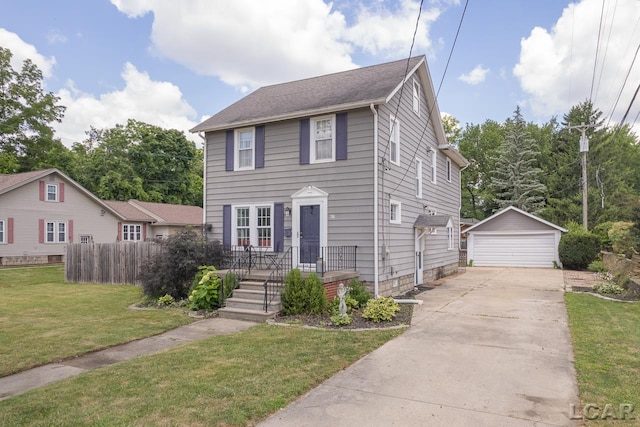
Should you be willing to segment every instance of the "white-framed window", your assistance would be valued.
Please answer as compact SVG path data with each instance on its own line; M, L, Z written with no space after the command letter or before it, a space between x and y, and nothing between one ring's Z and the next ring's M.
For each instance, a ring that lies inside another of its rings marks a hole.
M251 245L263 249L273 249L273 204L269 203L264 204L233 206L233 217L232 242L238 246L247 246Z
M58 185L56 184L47 184L46 187L46 201L54 201L52 202L58 201Z
M421 91L419 82L415 79L413 79L413 110L419 117L420 115L420 107Z
M243 129L239 129L235 131L235 141L234 170L253 170L255 167L255 128L245 128Z
M123 224L123 228L122 233L123 241L142 241L142 226L139 224Z
M335 161L336 142L335 125L335 115L331 115L314 118L310 120L310 163L332 162Z
M67 223L63 221L45 221L45 243L63 243L67 241L66 237Z
M447 227L448 239L448 250L453 250L454 248L454 231L453 227Z
M390 200L390 223L393 224L401 224L401 202L396 201L394 200Z
M80 243L83 244L88 244L92 242L92 240L93 240L91 235L81 235L80 238Z
M452 180L452 166L451 159L447 158L446 161L446 178L448 182L451 182Z
M6 232L7 234L6 227L6 221L0 219L0 244L2 244L6 243Z
M400 163L400 124L399 120L392 115L390 115L390 149L389 151L390 161L398 166Z
M431 151L431 182L435 184L437 180L437 152L435 151Z
M422 198L422 160L416 157L415 162L415 196L420 199Z

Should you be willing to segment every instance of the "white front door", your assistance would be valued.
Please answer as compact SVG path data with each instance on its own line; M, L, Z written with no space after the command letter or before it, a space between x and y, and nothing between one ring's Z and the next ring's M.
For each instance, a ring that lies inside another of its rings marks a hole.
M423 250L423 239L425 238L425 234L418 229L414 229L415 237L415 274L414 283L417 285L423 285L423 271L424 267Z

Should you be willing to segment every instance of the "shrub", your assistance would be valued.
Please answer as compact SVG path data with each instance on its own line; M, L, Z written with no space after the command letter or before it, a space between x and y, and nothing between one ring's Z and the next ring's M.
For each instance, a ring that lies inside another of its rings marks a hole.
M597 259L600 249L600 241L597 236L585 230L581 227L583 231L569 232L561 237L558 249L560 261L565 268L584 269L592 262Z
M601 294L620 294L623 292L623 288L620 286L616 284L612 283L599 283L595 285L594 284L593 290Z
M392 320L400 309L399 305L393 298L379 297L380 298L370 299L366 305L363 312L362 317L375 322L388 321Z
M608 236L614 253L624 255L629 259L635 251L634 246L634 224L631 222L614 222L608 232Z
M298 269L294 269L289 272L285 278L285 285L281 294L282 310L284 314L296 315L301 314L322 314L326 312L328 303L325 291L321 280L315 273L311 273L305 280Z
M231 295L232 291L238 286L239 282L238 276L234 272L229 272L222 278L222 286L224 293L225 298Z
M351 323L352 319L350 315L345 316L341 316L338 314L336 314L330 317L330 318L334 326L343 326L348 325Z
M304 313L308 296L304 286L304 281L299 269L292 269L285 277L284 283L285 284L280 296L282 305L282 310L284 314L296 315Z
M202 266L198 268L200 271L196 276L192 290L189 296L189 308L192 310L208 310L216 308L219 306L219 301L221 281L216 272L216 268L212 266Z
M357 301L357 308L361 308L365 307L371 296L364 286L361 282L354 278L350 281L349 286L349 291L347 295L351 298ZM348 300L346 298L347 306L349 306Z
M304 284L309 296L307 309L306 310L306 314L314 314L318 315L323 314L326 312L328 304L327 298L322 281L317 275L316 273L312 273L305 279Z
M610 221L601 223L592 228L592 232L600 239L602 248L610 251L612 250L610 241L609 236L609 231L614 223Z
M171 295L165 294L167 295L162 296L157 299L157 306L160 307L167 307L175 305L175 300Z
M145 295L155 298L168 294L178 300L188 297L191 282L198 271L198 265L211 265L224 266L224 255L221 244L216 241L207 243L201 235L191 230L185 230L177 233L160 242L161 250L150 259L143 263L139 277Z
M607 271L606 267L605 267L603 262L600 260L594 260L587 267L589 271L603 273Z

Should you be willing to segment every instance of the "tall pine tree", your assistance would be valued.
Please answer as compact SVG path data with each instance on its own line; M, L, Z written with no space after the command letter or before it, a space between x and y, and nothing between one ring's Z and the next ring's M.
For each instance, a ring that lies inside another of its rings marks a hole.
M507 133L504 143L501 148L491 184L496 196L494 200L499 208L514 206L527 212L535 214L540 214L545 205L544 195L546 188L540 179L541 170L538 166L537 158L539 151L536 141L530 136L525 122L518 106L512 119L507 124Z

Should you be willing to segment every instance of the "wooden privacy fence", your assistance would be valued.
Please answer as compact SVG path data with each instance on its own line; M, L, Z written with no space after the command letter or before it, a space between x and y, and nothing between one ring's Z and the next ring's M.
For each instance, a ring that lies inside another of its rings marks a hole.
M143 264L149 260L155 254L162 251L162 245L155 242L117 242L113 243L91 243L87 244L79 243L66 244L65 271L65 281L79 282L139 284L138 275Z

